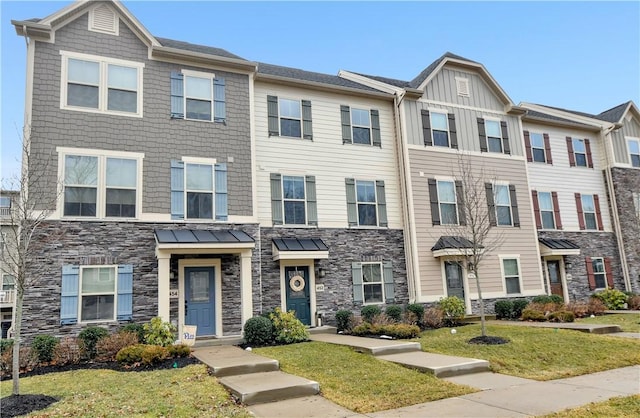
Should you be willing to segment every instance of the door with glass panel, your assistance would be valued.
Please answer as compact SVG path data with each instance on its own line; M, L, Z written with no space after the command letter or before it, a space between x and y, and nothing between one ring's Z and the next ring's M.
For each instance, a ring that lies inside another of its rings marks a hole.
M185 267L185 325L193 325L197 326L196 336L216 335L215 322L215 292L214 267Z
M309 282L309 267L304 266L298 267L285 267L286 304L286 311L294 311L297 318L305 325L311 325L310 295Z
M445 273L447 289L447 293L448 297L455 296L459 298L464 301L465 300L462 268L459 262L451 261L445 261Z
M547 260L547 268L549 277L550 289L552 294L557 295L564 297L563 290L560 268L560 260Z

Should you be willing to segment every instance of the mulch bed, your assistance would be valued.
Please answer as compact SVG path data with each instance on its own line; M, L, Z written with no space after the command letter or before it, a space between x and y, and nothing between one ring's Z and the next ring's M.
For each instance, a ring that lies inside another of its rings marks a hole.
M496 345L505 344L510 342L508 339L500 337L494 336L480 336L472 338L468 342L469 344L488 345Z
M116 362L86 362L74 364L60 365L51 365L39 367L24 373L20 373L20 378L74 370L93 369L105 369L123 372L139 372L166 369L181 368L193 364L200 364L199 360L192 356L164 360L163 362L152 365L124 366ZM0 418L16 417L46 408L59 400L55 398L41 394L28 394L26 395L11 395L0 399L1 406L0 413ZM0 380L7 380L11 379L11 375L2 375Z

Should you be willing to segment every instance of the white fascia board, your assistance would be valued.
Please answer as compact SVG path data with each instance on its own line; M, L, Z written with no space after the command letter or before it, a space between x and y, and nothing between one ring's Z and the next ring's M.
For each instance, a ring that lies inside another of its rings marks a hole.
M399 87L393 86L389 84L376 80L357 74L343 70L338 71L338 76L345 79L368 86L385 92L391 94L400 94L404 89Z
M617 126L616 124L597 119L579 115L573 113L562 111L544 106L525 102L522 102L518 105L526 109L537 111L558 117L571 120L592 126L602 129L611 129Z

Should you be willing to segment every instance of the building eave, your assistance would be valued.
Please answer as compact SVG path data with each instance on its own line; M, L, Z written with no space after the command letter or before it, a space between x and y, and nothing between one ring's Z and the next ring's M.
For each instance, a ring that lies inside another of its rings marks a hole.
M340 86L329 84L297 79L261 73L256 73L255 80L277 84L291 86L297 86L310 89L322 91L328 91L340 93L347 93L358 96L366 97L370 97L388 100L393 100L394 95L388 93L362 90L350 87Z

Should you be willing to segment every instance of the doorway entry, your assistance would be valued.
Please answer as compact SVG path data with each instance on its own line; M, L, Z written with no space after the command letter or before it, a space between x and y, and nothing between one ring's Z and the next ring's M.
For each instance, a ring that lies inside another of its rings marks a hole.
M465 301L464 286L463 275L463 271L460 263L453 261L445 261L444 263L446 284L447 290L447 297L455 296L459 298L463 301Z
M288 266L284 268L284 283L286 290L286 311L295 311L296 316L304 325L311 326L310 290L309 266Z
M215 300L215 270L213 266L201 266L197 267L185 267L185 325L197 325L196 336L208 336L216 334L216 319L215 315L216 311Z
M564 293L562 281L561 269L561 265L560 260L548 260L546 262L550 288L551 294L558 295L564 298Z

